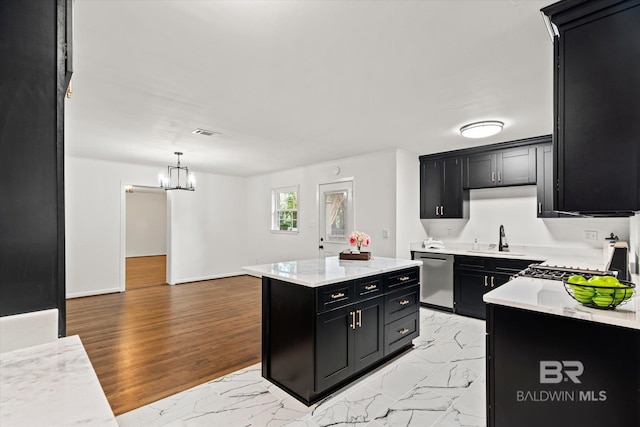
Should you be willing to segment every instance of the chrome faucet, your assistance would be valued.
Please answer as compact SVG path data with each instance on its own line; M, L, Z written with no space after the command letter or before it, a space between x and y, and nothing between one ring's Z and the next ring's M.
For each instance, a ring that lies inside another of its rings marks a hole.
M507 251L509 250L509 246L506 237L503 225L500 225L499 230L499 241L498 250L501 251Z

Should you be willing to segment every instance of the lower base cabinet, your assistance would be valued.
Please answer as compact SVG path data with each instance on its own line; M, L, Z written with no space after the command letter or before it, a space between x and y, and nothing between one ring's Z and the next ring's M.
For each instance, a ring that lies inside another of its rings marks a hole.
M486 306L483 299L484 294L509 281L511 277L531 264L538 261L516 259L460 256L456 256L454 264L454 310L456 314L468 316L482 319L486 319Z
M326 389L344 380L358 371L376 362L383 356L384 350L383 333L384 329L383 320L383 297L378 297L366 302L334 310L317 316L316 335L316 383L319 389Z
M270 278L263 276L262 375L308 406L412 346L412 340L419 335L419 267L371 277L314 288Z

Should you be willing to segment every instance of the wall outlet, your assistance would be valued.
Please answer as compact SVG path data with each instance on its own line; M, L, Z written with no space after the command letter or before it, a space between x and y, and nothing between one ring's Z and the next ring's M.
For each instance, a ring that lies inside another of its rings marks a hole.
M586 241L597 241L598 239L598 233L597 231L589 230L584 230L583 235L583 239Z
M382 230L382 237L386 239L389 238L389 229L386 229L386 228Z

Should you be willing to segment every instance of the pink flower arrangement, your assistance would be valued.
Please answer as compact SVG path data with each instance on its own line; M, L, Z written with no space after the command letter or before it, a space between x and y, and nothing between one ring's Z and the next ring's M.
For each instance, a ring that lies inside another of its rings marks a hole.
M370 236L365 233L357 231L353 231L349 237L349 244L352 246L357 246L357 250L360 252L361 246L368 247L371 242Z

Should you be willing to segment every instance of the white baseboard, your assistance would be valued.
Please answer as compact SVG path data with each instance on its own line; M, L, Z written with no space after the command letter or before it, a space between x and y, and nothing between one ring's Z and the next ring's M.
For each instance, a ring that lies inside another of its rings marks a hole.
M92 296L112 293L116 293L121 292L120 288L112 288L110 289L104 289L88 291L83 292L71 293L67 293L66 295L66 299L70 299L88 296Z
M176 285L186 283L201 281L217 279L222 278L238 276L247 274L244 272L234 272L232 273L227 273L208 276L190 278L180 279L174 283L170 283L170 285Z

